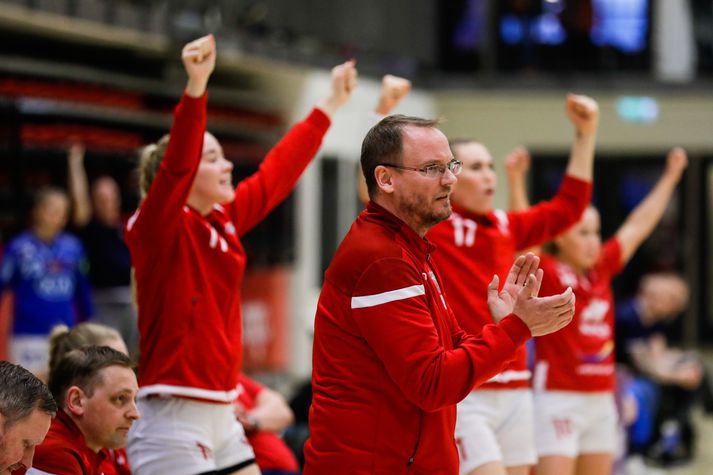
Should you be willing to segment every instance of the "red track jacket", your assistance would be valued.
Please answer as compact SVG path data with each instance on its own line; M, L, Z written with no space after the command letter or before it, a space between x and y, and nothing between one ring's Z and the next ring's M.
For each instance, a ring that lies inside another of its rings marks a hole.
M126 241L131 253L137 284L139 310L140 354L139 374L140 396L162 393L228 403L235 399L242 356L240 295L246 260L239 238L259 222L288 195L318 149L331 121L317 108L303 121L294 126L269 153L256 173L238 184L233 202L216 208L206 217L185 205L199 165L206 122L206 96L194 98L184 95L176 110L167 151L147 196L127 224Z
M394 216L373 202L360 215L341 244L327 272L316 315L313 357L313 399L310 415L311 437L305 447L305 474L458 474L458 457L454 440L455 404L464 398L474 386L497 374L514 355L516 349L530 337L530 332L519 318L509 315L498 325L485 326L478 339L460 330L441 288L441 280L431 255L435 247Z

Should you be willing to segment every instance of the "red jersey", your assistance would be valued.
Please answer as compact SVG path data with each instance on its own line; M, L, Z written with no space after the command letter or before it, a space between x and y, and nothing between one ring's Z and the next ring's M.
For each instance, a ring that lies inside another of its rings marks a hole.
M125 448L120 449L102 449L105 453L104 459L101 465L101 469L104 475L131 475L131 472Z
M65 411L60 409L57 413L43 442L36 447L30 474L35 469L45 474L62 475L114 475L118 473L111 462L106 459L108 451L103 449L97 453L86 446L85 439L79 428ZM25 469L13 471L13 475L25 475Z
M578 221L590 200L591 192L591 183L566 175L556 196L550 201L542 202L524 211L514 212L494 211L485 215L476 214L454 207L453 216L429 230L428 238L439 247L438 264L444 271L444 287L458 322L465 331L473 335L479 335L485 325L493 323L487 304L487 287L495 273L503 284L507 276L517 251L541 244L559 234ZM484 385L480 389L502 389L525 388L529 386L530 373L526 365L526 350L523 346L518 349L517 358L500 374Z
M359 216L338 249L326 273L316 315L313 351L313 399L309 417L311 437L305 447L305 474L452 474L458 472L458 456L454 438L456 414L455 404L464 399L474 386L498 373L530 335L527 326L513 314L498 324L484 326L478 338L467 334L458 326L440 285L441 279L431 256L436 247L417 234L403 222L372 201Z
M262 471L269 470L276 470L288 472L299 472L299 465L295 456L282 439L276 434L270 431L257 429L257 431L250 431L246 432L247 438L254 451L256 463ZM242 372L239 376L238 400L246 410L254 409L256 402L258 396L265 388L257 382L244 375Z
M240 295L246 257L239 238L259 222L290 193L301 174L317 151L331 121L317 108L303 121L294 126L269 153L255 174L237 184L234 202L216 207L209 215L203 216L186 204L201 157L206 120L206 94L197 99L184 95L176 109L167 151L147 196L127 224L126 241L131 253L137 285L140 331L139 396L162 393L228 403L235 399L237 382L242 357Z
M576 297L575 315L571 323L557 332L535 339L536 350L534 388L539 389L590 392L613 391L615 386L614 323L614 304L611 280L623 268L620 244L615 237L604 243L601 255L593 268L584 275L578 275L567 265L547 255L542 256L541 264L544 274L540 295L547 296L561 293L568 287L572 287Z

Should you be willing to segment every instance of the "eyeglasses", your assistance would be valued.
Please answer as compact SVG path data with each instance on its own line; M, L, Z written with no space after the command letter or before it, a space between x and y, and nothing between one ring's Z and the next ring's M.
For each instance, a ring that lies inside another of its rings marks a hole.
M448 168L454 175L458 175L462 169L462 162L454 159L445 164L433 164L422 167L421 168L409 167L399 165L383 163L378 165L389 167L405 170L417 171L427 178L435 178L443 176Z

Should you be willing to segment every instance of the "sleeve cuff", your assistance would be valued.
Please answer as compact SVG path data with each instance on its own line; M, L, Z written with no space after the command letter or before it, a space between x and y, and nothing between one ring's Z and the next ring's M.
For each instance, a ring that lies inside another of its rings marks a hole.
M514 314L510 314L500 321L498 325L511 339L515 346L519 346L525 343L532 336L530 331L526 324L518 317Z
M304 122L307 122L318 128L320 131L325 132L331 126L331 121L329 117L319 108L315 107L307 117Z
M587 193L591 194L592 186L592 182L588 181L575 177L571 175L565 175L560 189L564 190L571 191L577 194L583 193Z

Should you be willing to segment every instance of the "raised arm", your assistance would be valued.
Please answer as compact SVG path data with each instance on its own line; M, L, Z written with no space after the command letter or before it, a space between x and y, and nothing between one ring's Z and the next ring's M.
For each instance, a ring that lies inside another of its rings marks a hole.
M333 68L331 72L331 84L329 93L322 99L315 105L331 119L336 112L348 101L357 85L357 73L355 60L350 60Z
M332 68L330 89L306 119L294 125L287 133L270 151L261 164L257 172L239 183L236 189L235 199L230 208L239 235L243 235L259 222L281 202L285 199L294 188L301 175L315 156L330 125L332 115L347 102L356 86L357 76L355 62L351 60Z
M408 93L411 88L411 82L407 79L388 74L382 77L381 92L377 104L372 114L370 114L370 127L374 125L383 118L389 115L392 111ZM357 188L360 201L365 205L369 200L368 191L361 167L359 165L357 176Z
M586 181L591 182L593 177L593 167L594 153L599 115L598 105L594 99L581 95L568 94L566 100L566 115L575 128L575 134L566 171L567 175Z
M531 158L529 152L523 147L518 145L506 158L505 163L508 183L509 203L509 207L511 211L522 211L530 207L530 203L527 194L526 183L526 179L531 163Z
M184 94L174 113L174 117L168 142L150 145L144 149L142 160L150 163L146 168L152 170L155 174L147 194L139 209L129 221L127 238L131 240L135 229L141 236L144 242L150 242L160 246L175 237L182 215L181 211L189 195L202 156L202 146L206 123L207 82L214 68L216 58L215 39L210 35L189 43L182 49L182 59L188 78ZM165 146L165 152L160 149Z
M680 179L688 163L687 155L684 149L677 147L669 151L665 170L654 187L648 194L641 203L637 205L617 231L616 235L621 247L621 255L622 263L626 263L642 243L650 234L661 218Z
M216 47L213 35L209 35L191 42L185 45L182 51L182 61L188 76L185 92L189 97L196 98L203 96L207 89L208 81L215 67L216 57Z
M382 80L380 96L377 105L374 110L375 113L383 117L389 115L400 102L411 90L411 83L408 79L388 74L383 76Z
M73 143L70 147L67 154L68 174L68 186L71 200L72 218L72 222L75 227L80 228L84 227L90 220L92 211L89 193L89 185L86 172L84 165L85 149L82 143Z

